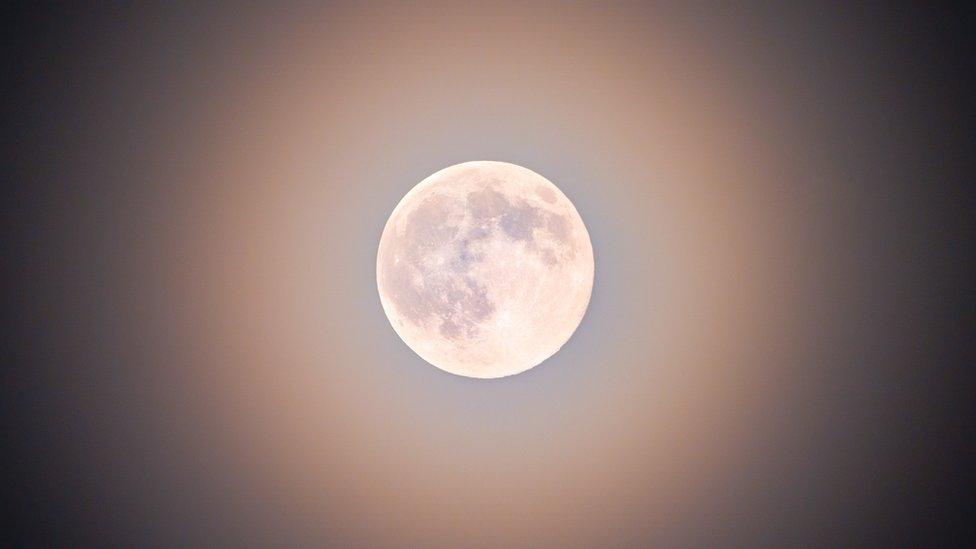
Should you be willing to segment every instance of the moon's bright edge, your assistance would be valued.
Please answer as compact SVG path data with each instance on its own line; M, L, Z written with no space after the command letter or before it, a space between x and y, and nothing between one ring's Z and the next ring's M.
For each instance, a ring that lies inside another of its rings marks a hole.
M499 378L531 369L557 352L577 328L590 302L594 273L593 251L588 232L574 205L551 181L528 169L504 162L475 161L450 166L426 178L406 194L393 211L382 232L377 258L377 285L383 309L399 337L424 360L447 372L474 378Z

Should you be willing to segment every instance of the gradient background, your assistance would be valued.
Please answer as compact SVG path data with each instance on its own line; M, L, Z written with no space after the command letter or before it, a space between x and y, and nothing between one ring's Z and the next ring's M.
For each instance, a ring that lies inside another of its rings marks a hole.
M4 148L7 276L3 415L8 466L3 494L17 509L3 535L13 542L147 546L286 545L425 547L838 546L960 541L976 539L971 399L972 273L972 94L974 10L822 5L769 6L451 2L308 4L217 3L149 8L133 5L5 8L3 120L16 139ZM407 189L442 167L476 158L517 162L551 179L574 201L592 236L597 275L590 307L574 338L553 358L525 374L490 382L452 376L424 363L398 339L382 312L375 286L375 254L383 223Z

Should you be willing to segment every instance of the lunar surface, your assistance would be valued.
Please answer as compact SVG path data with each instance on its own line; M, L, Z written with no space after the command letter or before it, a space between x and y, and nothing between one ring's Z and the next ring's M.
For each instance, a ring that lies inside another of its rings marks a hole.
M377 258L377 286L385 313L399 337L424 360L449 373L476 378L495 378L516 374L532 368L557 352L576 330L590 301L594 274L593 252L588 233L574 205L553 183L529 169L503 162L477 161L450 166L426 178L406 194L393 211L382 233Z

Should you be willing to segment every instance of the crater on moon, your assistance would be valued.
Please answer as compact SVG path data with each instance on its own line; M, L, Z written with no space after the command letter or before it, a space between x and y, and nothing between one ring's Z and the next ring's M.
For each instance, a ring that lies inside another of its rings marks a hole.
M574 206L550 181L526 168L502 162L477 161L452 166L430 176L408 192L395 209L383 230L377 260L377 282L382 305L396 332L420 356L437 367L456 374L482 378L502 377L529 369L555 353L575 331L588 305L593 279L593 255L588 233Z

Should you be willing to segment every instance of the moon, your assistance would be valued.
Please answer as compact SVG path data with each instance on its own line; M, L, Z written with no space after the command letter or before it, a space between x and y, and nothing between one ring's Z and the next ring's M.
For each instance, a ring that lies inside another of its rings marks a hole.
M473 378L496 378L522 373L552 356L568 341L580 323L589 304L594 276L593 250L586 227L572 202L549 180L526 168L505 162L473 161L446 167L421 181L402 198L389 217L380 239L376 266L378 291L384 311L398 336L425 361L447 372Z

